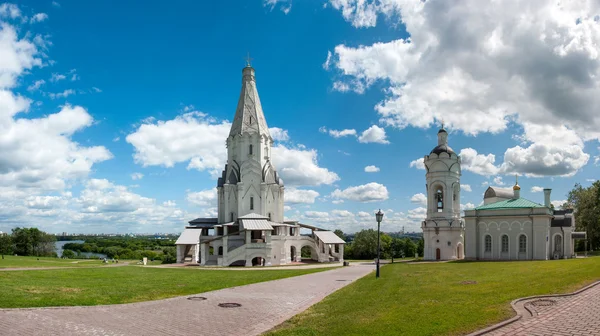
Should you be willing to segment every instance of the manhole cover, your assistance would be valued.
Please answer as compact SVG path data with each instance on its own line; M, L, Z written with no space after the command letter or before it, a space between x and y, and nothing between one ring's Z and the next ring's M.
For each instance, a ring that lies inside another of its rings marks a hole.
M218 306L224 308L232 308L241 307L242 305L238 303L222 303L218 304Z
M545 299L539 299L541 300L532 301L530 304L534 306L539 307L552 306L556 304L556 302L555 300Z
M208 299L205 297L195 296L197 297L190 297L186 298L189 300L196 301L202 301Z
M468 280L467 281L463 281L460 283L464 285L473 284L477 284L477 281Z

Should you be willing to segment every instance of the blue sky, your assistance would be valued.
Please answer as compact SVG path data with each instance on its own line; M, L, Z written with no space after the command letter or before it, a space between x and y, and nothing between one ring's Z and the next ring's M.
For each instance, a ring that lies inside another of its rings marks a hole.
M215 214L215 177L224 165L224 141L237 104L245 55L250 54L266 119L277 139L275 164L286 184L286 218L348 232L373 227L373 211L381 207L386 213L385 231L418 231L424 214L425 173L417 162L434 147L441 119L450 133L450 145L463 159L461 204L466 208L479 205L487 185L511 186L518 173L523 197L542 203L543 195L537 187L553 188L552 200L559 204L576 182L587 186L598 177L600 161L600 116L600 59L600 9L595 3L559 6L547 1L508 1L501 9L476 1L460 1L450 8L442 1L375 0L285 1L239 1L225 2L178 1L174 3L123 1L26 1L0 4L0 93L4 157L0 162L0 231L6 231L15 226L37 226L50 232L179 232L190 218ZM376 172L365 172L367 166L377 166ZM522 21L513 18L519 11Z

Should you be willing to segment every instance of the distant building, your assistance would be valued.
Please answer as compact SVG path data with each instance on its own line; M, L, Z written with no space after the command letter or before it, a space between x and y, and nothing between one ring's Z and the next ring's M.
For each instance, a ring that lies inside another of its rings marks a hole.
M586 238L585 232L575 232L575 217L572 210L554 210L550 201L551 189L544 189L544 205L520 197L520 187L517 182L512 189L489 187L484 194L484 204L474 209L465 211L466 234L465 238L466 258L476 260L542 260L570 258L574 257L574 240Z
M242 87L235 115L229 135L226 141L227 151L227 163L217 184L218 202L218 218L199 218L191 221L176 242L178 263L198 263L202 265L232 266L277 265L300 261L302 248L308 246L311 252L311 259L320 262L343 261L344 241L330 231L296 222L284 221L284 185L271 161L271 149L273 142L262 109L256 86L254 69L249 65L242 70ZM308 236L299 234L301 229L309 229L312 233Z

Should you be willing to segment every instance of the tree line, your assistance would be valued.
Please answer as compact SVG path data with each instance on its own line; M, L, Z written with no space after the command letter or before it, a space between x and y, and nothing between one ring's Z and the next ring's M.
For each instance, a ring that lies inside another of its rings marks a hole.
M147 237L98 237L96 238L86 238L84 243L68 243L63 246L63 257L76 257L75 252L90 252L104 254L109 258L139 260L145 257L151 260L161 260L165 263L171 263L176 261L175 239L159 239Z
M20 256L56 257L55 245L56 237L53 235L42 231L36 228L22 228L18 227L11 230L11 234L4 234L0 235L0 253L2 256L16 254Z
M377 257L377 231L372 228L367 230L362 230L356 233L353 240L349 243L345 234L340 230L335 230L334 233L347 242L344 248L344 259L357 259L361 260L368 259L373 259ZM387 259L413 257L417 255L422 256L423 252L424 244L422 239L416 240L407 237L403 238L397 237L392 237L386 233L380 232L380 255L381 259Z
M577 231L583 231L587 232L588 244L588 249L593 251L600 249L600 182L598 179L590 186L586 188L582 187L579 183L575 184L574 188L569 192L567 201L562 208L567 208L574 209L574 214ZM579 240L577 244L577 250L581 251L584 247L584 241Z

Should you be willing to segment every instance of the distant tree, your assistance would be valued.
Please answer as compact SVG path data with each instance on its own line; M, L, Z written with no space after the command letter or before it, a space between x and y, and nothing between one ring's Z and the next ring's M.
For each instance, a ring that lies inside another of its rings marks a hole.
M12 240L11 236L7 234L0 234L0 254L2 255L2 259L4 259L4 255L7 254L9 255L13 253L13 249Z
M377 255L377 231L372 229L367 230L362 230L356 234L354 240L352 244L352 252L353 258L358 259L374 259ZM382 258L388 257L389 247L393 238L384 233L380 233L381 247L381 254Z
M576 230L585 231L586 230L590 249L593 250L600 248L600 181L595 181L590 187L584 188L579 184L575 184L574 188L569 193L565 207L574 209L575 214Z
M12 238L14 245L14 252L19 255L30 256L51 256L55 255L55 246L54 248L55 237L36 228L20 228L18 227L12 230Z
M346 241L346 237L342 230L338 229L337 228L334 232L338 237L345 241Z
M422 257L424 252L424 239L422 238L418 240L417 245L417 251L418 255Z
M409 238L405 238L404 241L404 256L407 257L414 257L417 250L417 245L413 240Z
M72 259L76 257L76 255L74 251L68 249L64 249L62 255L63 258Z
M176 248L174 247L164 247L162 251L163 252L162 261L163 264L171 263L175 263L176 261Z
M392 238L392 241L390 245L388 254L392 259L392 264L394 258L403 258L404 254L404 249L405 243L403 239L397 238Z

